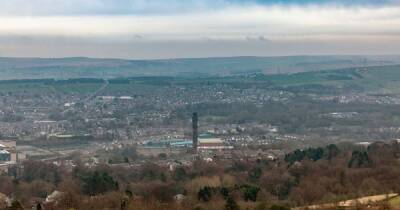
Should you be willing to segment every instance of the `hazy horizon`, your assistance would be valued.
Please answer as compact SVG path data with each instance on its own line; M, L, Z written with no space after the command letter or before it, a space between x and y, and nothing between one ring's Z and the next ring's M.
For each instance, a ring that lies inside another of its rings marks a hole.
M364 54L366 55L360 54L294 54L292 55L271 55L267 56L249 55L223 56L225 55L219 56L209 56L187 57L172 57L150 58L145 58L115 57L109 56L111 57L83 56L77 56L73 55L69 56L55 56L51 57L29 56L1 56L0 54L0 59L71 59L75 58L77 59L81 58L86 59L112 60L140 61L144 61L171 60L200 59L198 60L207 59L226 59L233 58L231 59L238 58L274 58L297 57L331 57L348 58L352 57L369 58L380 58L384 59L393 58L400 58L400 54Z

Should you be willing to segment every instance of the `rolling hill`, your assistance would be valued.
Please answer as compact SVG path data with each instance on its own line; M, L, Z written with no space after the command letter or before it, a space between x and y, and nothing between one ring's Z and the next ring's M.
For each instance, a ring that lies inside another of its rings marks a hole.
M193 77L222 76L243 75L256 73L273 74L306 72L310 71L329 70L365 66L375 66L400 64L400 56L288 56L284 57L237 57L215 58L190 58L176 59L154 60L138 60L104 59L79 57L63 58L0 58L0 80L21 79L40 79L51 78L58 79L81 78L108 78L125 77L148 76L170 76Z

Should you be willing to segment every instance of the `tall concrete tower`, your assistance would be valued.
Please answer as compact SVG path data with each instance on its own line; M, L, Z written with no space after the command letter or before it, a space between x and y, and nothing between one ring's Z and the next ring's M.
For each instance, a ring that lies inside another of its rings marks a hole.
M193 128L192 133L193 131L192 135L193 147L193 152L197 153L198 143L198 115L195 111L195 113L193 113L192 118L192 130Z

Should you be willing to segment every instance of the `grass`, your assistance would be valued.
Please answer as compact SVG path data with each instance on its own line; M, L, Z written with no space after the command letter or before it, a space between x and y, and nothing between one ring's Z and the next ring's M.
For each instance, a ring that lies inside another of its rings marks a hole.
M0 92L3 93L13 93L20 92L39 93L44 93L52 91L45 85L41 83L8 83L6 84L0 84Z
M355 69L349 69L326 71L319 71L299 73L294 74L272 75L265 76L265 79L270 81L274 84L280 86L290 86L297 85L318 84L339 88L348 87L357 87L369 93L399 94L400 94L400 66L395 66L370 67L362 71Z
M389 203L391 207L396 209L400 209L400 196L396 196L396 197L390 199L389 202Z
M324 79L321 75L321 73L313 72L307 72L305 73L301 73L286 75L275 75L267 76L266 78L276 85L290 85L299 84L314 83L324 81Z

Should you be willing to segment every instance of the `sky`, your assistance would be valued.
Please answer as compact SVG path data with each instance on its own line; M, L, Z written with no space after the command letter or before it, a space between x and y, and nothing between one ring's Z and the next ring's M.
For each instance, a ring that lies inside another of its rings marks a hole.
M314 55L355 55L400 54L400 0L246 0L70 0L0 0L0 57L73 57L78 56L110 58L145 59L188 57L258 56Z

